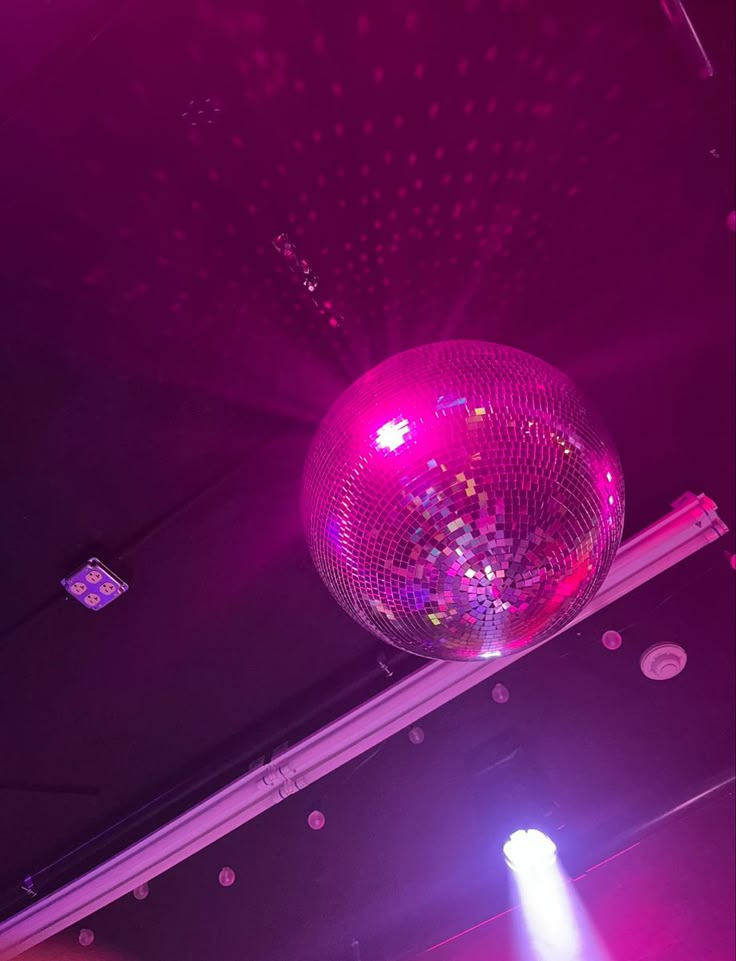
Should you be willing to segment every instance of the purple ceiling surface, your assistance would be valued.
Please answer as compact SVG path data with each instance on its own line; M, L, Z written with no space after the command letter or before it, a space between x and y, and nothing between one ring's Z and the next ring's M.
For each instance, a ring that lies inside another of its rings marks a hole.
M244 4L219 0L57 4L11 0L0 45L0 267L3 566L0 611L4 679L0 696L0 798L3 904L16 911L18 883L182 780L219 767L223 779L289 725L314 726L383 682L375 663L376 642L336 607L311 566L298 519L299 478L309 441L326 408L355 377L394 352L434 340L457 337L498 341L537 355L574 378L599 410L620 451L627 488L627 535L662 515L684 490L706 491L733 528L734 454L733 96L733 5L692 0L687 10L716 73L706 80L688 37L655 0L622 3L422 2ZM718 652L731 644L732 573L722 551L734 552L731 538L692 562L693 604L708 614L685 641ZM66 599L59 582L94 555L130 586L126 594L97 615ZM707 744L730 697L724 688L708 710L693 712L692 752ZM272 245L285 232L309 266L310 291ZM647 702L647 687L631 691L632 706ZM120 830L117 845L142 827ZM677 603L689 582L676 581Z

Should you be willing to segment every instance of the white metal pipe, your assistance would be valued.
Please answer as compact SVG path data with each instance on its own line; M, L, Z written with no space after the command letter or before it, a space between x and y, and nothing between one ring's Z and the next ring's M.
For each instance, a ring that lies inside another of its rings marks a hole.
M274 763L255 769L117 855L0 924L0 961L11 959L156 877L297 791L314 782L536 649L535 647L501 659L467 663L433 661L284 752ZM621 546L606 580L586 609L565 630L596 613L727 532L727 527L717 515L716 506L707 496L687 493L673 504L672 511Z

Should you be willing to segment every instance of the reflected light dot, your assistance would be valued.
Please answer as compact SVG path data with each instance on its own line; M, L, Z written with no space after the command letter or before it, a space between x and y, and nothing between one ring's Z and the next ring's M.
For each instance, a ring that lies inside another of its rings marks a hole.
M223 887L231 887L235 882L236 878L235 871L229 867L224 867L219 871L218 880L219 884Z
M320 810L313 810L308 816L307 821L308 825L311 829L316 831L320 830L325 826L326 820L325 815Z
M411 728L408 733L408 738L411 743L415 745L418 745L424 742L425 736L423 729L418 725Z
M143 883L135 888L133 891L133 895L136 900L139 901L145 900L149 894L149 883Z
M90 929L84 928L79 931L78 940L79 944L84 947L92 945L94 941L95 937L94 932Z

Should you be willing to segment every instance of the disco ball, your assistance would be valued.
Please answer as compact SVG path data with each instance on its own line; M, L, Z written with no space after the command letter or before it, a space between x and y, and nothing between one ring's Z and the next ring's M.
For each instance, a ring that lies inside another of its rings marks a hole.
M492 343L457 340L430 344L397 354L363 375L340 396L321 423L306 460L302 488L302 511L308 543L316 568L338 602L358 623L383 640L411 653L437 659L470 660L511 654L555 635L585 607L607 574L621 538L624 509L623 478L616 451L590 411L577 387L559 370L521 351Z

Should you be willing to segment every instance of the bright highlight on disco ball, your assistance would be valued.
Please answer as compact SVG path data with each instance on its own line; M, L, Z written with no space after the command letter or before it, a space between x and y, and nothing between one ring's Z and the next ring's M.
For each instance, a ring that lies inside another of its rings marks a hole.
M478 341L449 341L430 344L395 355L363 375L339 397L319 427L304 467L302 509L308 543L317 570L336 599L357 622L381 639L411 653L437 659L470 660L507 655L545 640L565 627L591 599L608 572L620 542L624 510L624 485L617 453L575 385L564 374L539 359L509 347Z
M504 845L503 851L506 862L511 869L518 872L535 871L553 864L556 857L556 845L548 836L536 829L514 831Z

